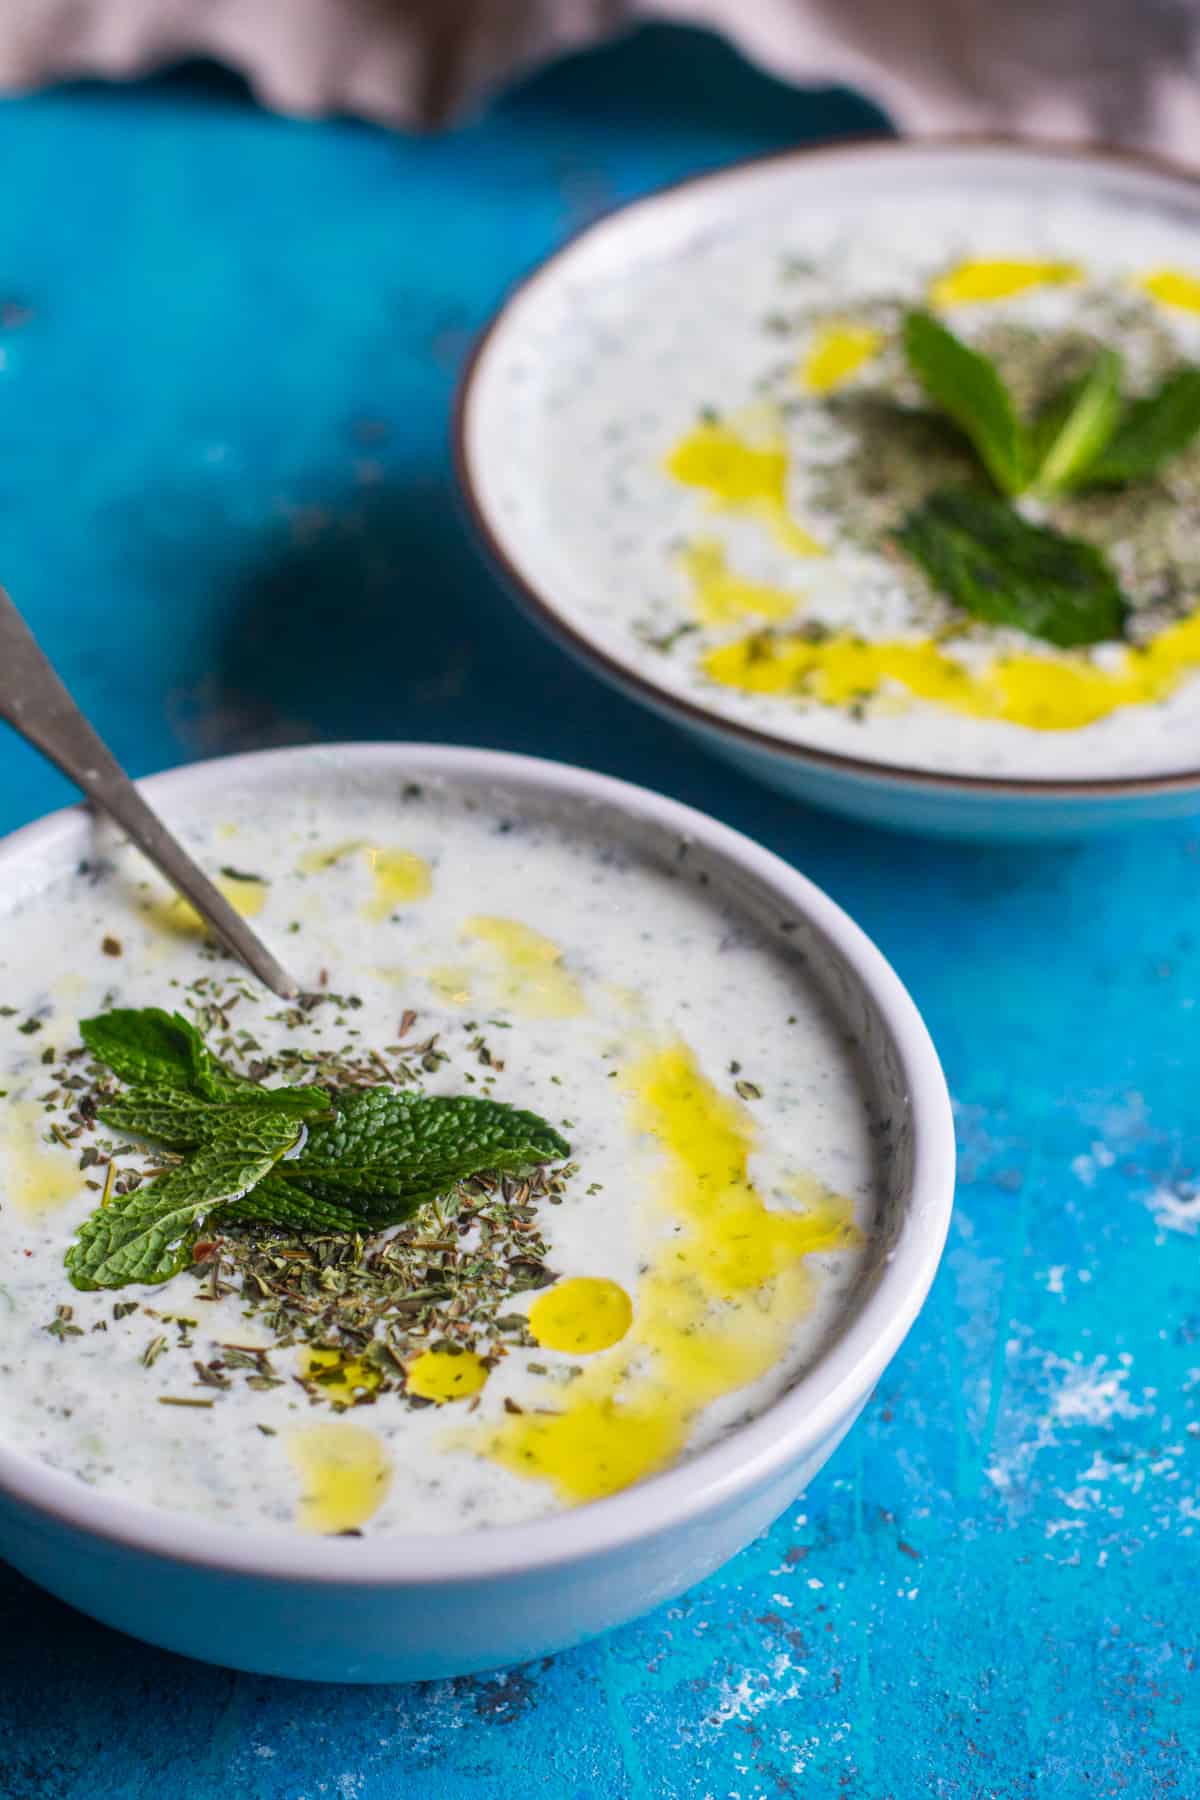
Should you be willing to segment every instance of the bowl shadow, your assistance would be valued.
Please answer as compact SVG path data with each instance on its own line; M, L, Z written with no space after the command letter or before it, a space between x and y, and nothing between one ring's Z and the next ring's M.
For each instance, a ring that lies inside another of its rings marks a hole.
M406 739L497 746L633 773L651 759L692 754L675 732L600 683L559 652L519 611L483 564L444 482L432 478L336 494L326 501L296 509L262 555L234 584L210 693L202 697L209 719L203 748L209 754L310 740Z

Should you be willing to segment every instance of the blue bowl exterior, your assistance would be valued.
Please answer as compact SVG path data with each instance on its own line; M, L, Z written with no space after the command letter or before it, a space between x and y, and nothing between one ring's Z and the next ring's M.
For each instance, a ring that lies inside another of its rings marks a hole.
M638 1541L567 1562L492 1577L389 1584L284 1579L222 1570L81 1530L9 1494L0 1493L0 1553L32 1581L99 1621L163 1648L212 1663L256 1673L320 1681L379 1683L452 1677L528 1660L565 1649L650 1611L708 1576L770 1525L791 1504L832 1453L866 1402L863 1394L823 1441L771 1480L682 1523L667 1519ZM186 1544L187 1518L179 1518L180 1544Z
M1193 788L1062 794L1031 789L1015 792L905 781L901 776L876 777L859 770L811 763L741 743L720 733L688 725L689 734L751 776L802 801L893 831L963 840L1066 841L1200 813L1200 790Z
M910 776L900 770L875 773L866 765L814 757L754 740L715 716L703 718L696 709L677 706L596 653L508 573L508 589L530 618L578 664L746 774L802 802L901 833L968 841L1067 842L1146 824L1200 815L1200 783L1097 785L1091 790L1066 792L1031 782L1005 789L971 781Z

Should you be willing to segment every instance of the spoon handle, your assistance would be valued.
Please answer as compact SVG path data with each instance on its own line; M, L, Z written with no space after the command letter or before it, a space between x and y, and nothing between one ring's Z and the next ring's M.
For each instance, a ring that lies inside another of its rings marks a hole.
M299 992L299 986L160 821L75 704L7 593L0 587L0 716L36 747L126 832L148 859L191 904L228 948L277 994L288 999Z

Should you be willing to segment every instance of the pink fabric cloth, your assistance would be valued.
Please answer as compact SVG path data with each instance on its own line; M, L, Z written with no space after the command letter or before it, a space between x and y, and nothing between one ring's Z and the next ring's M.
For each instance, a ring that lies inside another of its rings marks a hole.
M672 19L722 31L751 58L797 84L843 82L872 96L906 131L1011 130L1070 140L1107 138L1200 164L1200 0L875 0L6 0L0 7L0 87L21 90L64 75L131 76L193 54L213 57L244 73L265 105L293 114L345 111L409 128L440 125L479 96L547 59L649 18Z

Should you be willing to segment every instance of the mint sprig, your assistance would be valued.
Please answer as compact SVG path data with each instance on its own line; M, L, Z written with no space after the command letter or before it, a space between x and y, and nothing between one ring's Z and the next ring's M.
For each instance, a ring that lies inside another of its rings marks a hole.
M1113 570L1099 548L1046 524L1031 524L1009 502L1029 491L1048 501L1071 493L1149 478L1200 433L1200 369L1178 369L1153 393L1126 405L1121 396L1122 359L1114 350L1102 349L1085 375L1056 393L1030 425L1021 416L994 362L925 312L914 311L905 318L904 344L910 366L928 394L968 439L1003 499L964 489L942 489L909 513L894 537L938 589L975 618L1019 628L1060 647L1080 647L1122 637L1129 608Z
M931 399L961 429L999 490L1012 498L1031 490L1047 495L1150 478L1200 434L1200 369L1185 365L1168 376L1155 392L1128 403L1120 395L1122 362L1115 350L1101 349L1085 376L1056 394L1032 427L1022 419L993 359L960 339L930 313L913 310L904 321L904 345L909 365Z
M331 1093L317 1086L270 1089L240 1076L211 1055L198 1031L178 1014L144 1009L114 1011L83 1022L80 1033L95 1059L134 1086L97 1109L100 1121L127 1138L156 1144L184 1157L180 1163L92 1213L65 1256L72 1283L84 1289L162 1282L187 1265L200 1228L212 1215L299 1231L366 1231L401 1222L464 1180L486 1172L520 1174L570 1154L568 1142L538 1115L495 1101L469 1096L431 1096L383 1087Z

